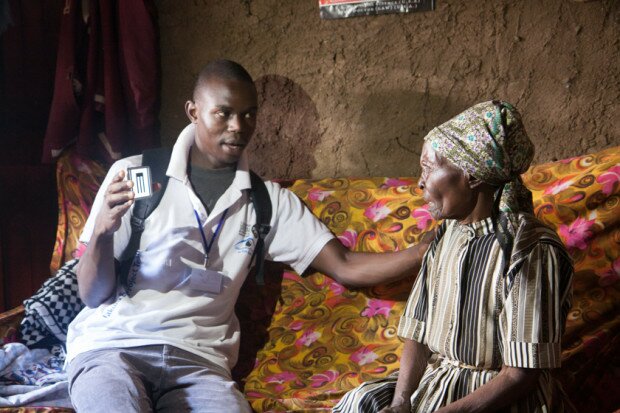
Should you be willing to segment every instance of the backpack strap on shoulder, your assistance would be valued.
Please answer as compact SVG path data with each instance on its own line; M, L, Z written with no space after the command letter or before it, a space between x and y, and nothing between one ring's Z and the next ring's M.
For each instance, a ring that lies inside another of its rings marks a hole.
M265 238L271 229L270 223L272 215L272 205L270 197L264 182L256 173L250 170L251 185L250 196L257 218L257 222L252 228L253 234L257 241L250 262L250 267L255 260L256 262L256 280L258 285L264 285L264 268L265 252L264 250Z
M141 235L144 230L145 221L152 212L156 209L160 202L167 186L168 180L166 173L172 152L170 148L156 148L143 151L142 166L150 166L152 182L161 184L161 187L158 191L154 191L151 197L136 200L130 220L131 224L131 236L127 246L121 256L121 268L120 272L121 278L121 282L126 285L129 268L139 247Z

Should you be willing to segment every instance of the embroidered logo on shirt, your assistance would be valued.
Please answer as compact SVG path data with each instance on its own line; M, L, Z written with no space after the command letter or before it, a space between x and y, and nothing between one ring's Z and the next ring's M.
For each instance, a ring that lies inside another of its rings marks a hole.
M253 248L254 244L254 238L250 236L243 239L237 242L234 247L237 252L239 253L243 253L250 254Z

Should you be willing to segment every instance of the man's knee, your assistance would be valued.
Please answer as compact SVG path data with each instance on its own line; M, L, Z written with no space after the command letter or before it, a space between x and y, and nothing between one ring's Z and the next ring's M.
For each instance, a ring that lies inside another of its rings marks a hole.
M97 351L82 354L76 357L68 366L69 391L72 403L78 412L116 411L131 412L142 412L151 410L150 391L146 382L140 373L124 360L121 354L111 354Z

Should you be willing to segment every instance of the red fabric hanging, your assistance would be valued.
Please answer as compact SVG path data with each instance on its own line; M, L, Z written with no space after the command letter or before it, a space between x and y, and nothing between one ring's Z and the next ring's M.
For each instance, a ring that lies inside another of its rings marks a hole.
M0 142L2 146L0 153L0 165L37 165L41 163L43 138L47 123L52 95L52 90L60 24L60 16L64 0L11 0L8 5L9 26L0 35Z
M66 0L62 16L56 70L54 94L44 142L43 162L52 162L64 148L75 142L77 153L109 162L159 145L158 121L160 72L155 7L152 0Z

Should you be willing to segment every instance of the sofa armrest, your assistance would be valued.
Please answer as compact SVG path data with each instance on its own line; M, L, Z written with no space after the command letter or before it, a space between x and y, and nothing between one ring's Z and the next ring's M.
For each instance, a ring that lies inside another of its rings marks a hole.
M22 320L25 313L24 305L19 306L5 312L0 313L0 336L2 339L2 343L13 342L17 340L17 334L19 330L19 326Z

